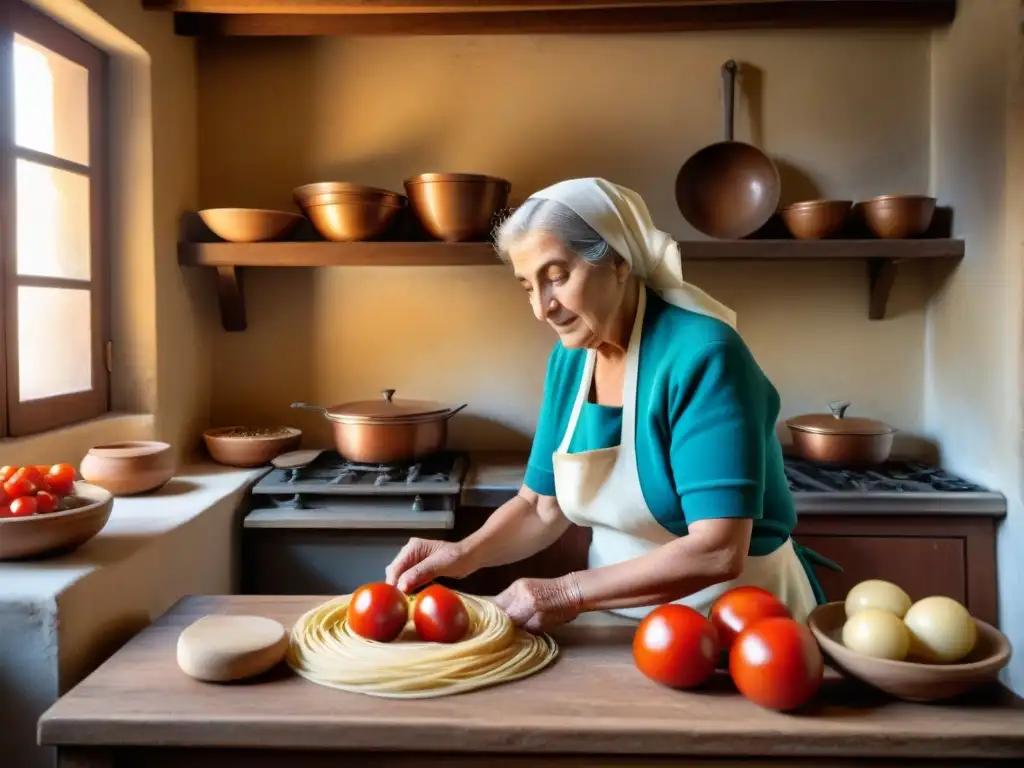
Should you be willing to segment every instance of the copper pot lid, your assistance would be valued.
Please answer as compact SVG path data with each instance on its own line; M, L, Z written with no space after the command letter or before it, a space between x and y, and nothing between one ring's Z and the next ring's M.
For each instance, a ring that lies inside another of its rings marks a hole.
M829 402L830 414L806 414L789 419L786 423L792 429L815 434L854 435L868 436L889 434L897 430L885 423L877 420L866 418L846 418L845 413L851 404L846 401Z
M424 401L394 398L395 389L384 389L380 399L351 402L326 408L302 403L293 403L292 408L306 408L321 411L329 420L349 424L419 423L446 419L466 407L466 404L454 407L433 401Z

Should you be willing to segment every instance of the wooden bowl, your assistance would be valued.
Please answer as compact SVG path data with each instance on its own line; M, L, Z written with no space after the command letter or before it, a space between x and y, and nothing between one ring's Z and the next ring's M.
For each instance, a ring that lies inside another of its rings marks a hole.
M224 240L241 243L269 241L283 237L303 219L301 215L284 211L243 208L216 208L202 210L197 213L209 229Z
M790 232L798 239L823 239L833 237L841 233L848 218L853 202L849 200L811 200L792 204L780 210L780 215Z
M978 634L976 646L964 661L954 664L933 664L877 659L851 651L841 643L842 629L846 619L844 602L833 602L818 607L809 615L808 624L824 652L842 672L898 698L915 702L928 702L952 698L996 679L999 672L1008 664L1011 654L1010 642L998 629L975 618Z
M81 506L66 510L20 518L0 518L0 560L18 559L70 551L82 545L98 533L107 524L113 505L113 496L105 489L83 482L75 482L73 497L86 503Z
M256 428L237 426L210 429L204 432L204 440L208 451L216 462L229 466L247 468L265 465L279 455L296 449L300 445L302 433L299 429L288 427Z
M917 238L924 234L930 225L935 211L936 198L919 195L883 195L861 202L860 208L866 224L877 237L888 239L898 239Z
M511 183L502 178L473 174L428 173L413 177L404 182L411 208L427 232L435 238L448 242L459 242L485 240L490 235L496 215L507 206Z
M125 496L149 492L160 488L170 480L175 470L174 456L168 443L154 441L129 441L92 447L83 459L79 471L84 480L107 490L115 496Z

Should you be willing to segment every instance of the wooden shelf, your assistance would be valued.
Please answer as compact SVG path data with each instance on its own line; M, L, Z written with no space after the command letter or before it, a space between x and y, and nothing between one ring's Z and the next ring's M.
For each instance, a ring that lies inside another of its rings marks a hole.
M771 28L931 28L949 25L956 16L956 0L333 0L140 0L145 9L175 11L175 28L178 35L211 37L244 36L511 34L582 33L642 33Z
M256 243L179 242L179 263L184 266L211 268L215 273L223 327L229 331L243 331L247 327L241 281L241 268L268 267L373 267L501 266L491 243L385 242L336 243L332 242L289 242ZM875 320L885 319L888 300L901 264L905 262L936 260L955 263L965 255L964 241L955 239L931 238L915 240L792 240L680 241L684 262L745 261L860 260L868 264L869 318Z

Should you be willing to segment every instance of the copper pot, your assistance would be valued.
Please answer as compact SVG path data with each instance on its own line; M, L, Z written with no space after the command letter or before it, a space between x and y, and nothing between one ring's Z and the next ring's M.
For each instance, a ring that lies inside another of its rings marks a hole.
M850 402L838 401L828 404L832 414L808 414L792 418L786 422L791 432L794 448L800 456L808 460L828 464L854 467L879 464L887 460L891 452L896 430L884 422L866 418L845 418L845 412L850 407Z
M413 461L441 451L446 447L448 420L464 408L465 404L453 407L435 402L395 399L393 389L384 389L381 400L359 401L328 407L293 402L292 407L321 411L331 423L336 450L345 458L353 462L367 464L388 464Z

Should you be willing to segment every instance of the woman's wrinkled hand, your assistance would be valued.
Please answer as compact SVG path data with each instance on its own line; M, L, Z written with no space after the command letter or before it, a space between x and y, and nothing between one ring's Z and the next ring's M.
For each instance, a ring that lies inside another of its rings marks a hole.
M582 611L582 595L572 574L554 579L544 579L526 578L517 580L492 600L503 609L515 624L529 631L542 632L575 619Z
M408 593L438 577L462 578L473 572L474 568L460 543L411 538L386 569L385 576L387 583L396 586L402 591Z

